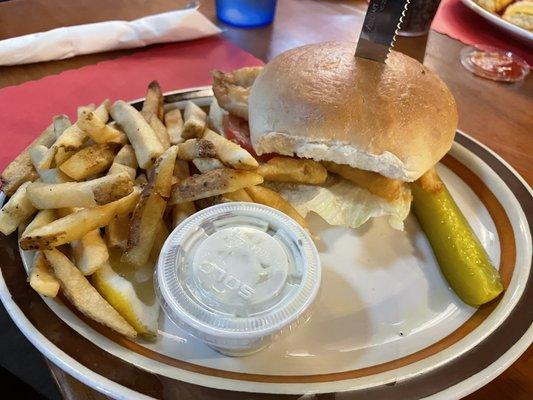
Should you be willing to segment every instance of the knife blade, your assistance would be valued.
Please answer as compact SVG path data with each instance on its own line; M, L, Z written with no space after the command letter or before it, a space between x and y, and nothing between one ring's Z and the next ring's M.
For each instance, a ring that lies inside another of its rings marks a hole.
M355 56L373 60L383 63L385 62L391 48L394 44L395 38L410 1L411 0L371 0L369 4L357 46Z

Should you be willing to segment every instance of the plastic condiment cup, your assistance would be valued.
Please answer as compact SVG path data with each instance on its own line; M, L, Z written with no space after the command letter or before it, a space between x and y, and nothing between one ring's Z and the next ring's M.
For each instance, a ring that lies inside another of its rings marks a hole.
M307 232L290 217L272 208L258 204L233 202L207 208L186 219L169 235L161 251L155 276L155 285L159 301L168 317L175 323L223 354L237 356L251 354L265 347L309 317L309 310L318 292L321 276L321 265L316 247Z

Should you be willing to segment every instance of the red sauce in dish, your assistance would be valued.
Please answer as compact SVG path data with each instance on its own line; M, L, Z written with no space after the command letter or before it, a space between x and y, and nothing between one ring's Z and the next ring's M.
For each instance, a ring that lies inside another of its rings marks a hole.
M479 51L473 51L469 56L473 68L473 72L477 75L497 80L515 81L521 79L523 72L523 65L513 59L514 58L501 52Z

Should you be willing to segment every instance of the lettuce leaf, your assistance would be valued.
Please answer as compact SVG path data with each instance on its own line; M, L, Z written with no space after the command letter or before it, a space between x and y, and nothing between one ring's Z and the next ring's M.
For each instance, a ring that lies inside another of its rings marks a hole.
M399 200L391 202L372 194L368 191L357 186L346 180L339 178L329 179L325 186L318 186L270 182L265 185L277 191L304 217L310 212L315 212L331 225L345 226L353 228L357 228L373 217L388 216L388 222L394 229L403 230L403 222L409 213L411 200L410 189L405 185Z

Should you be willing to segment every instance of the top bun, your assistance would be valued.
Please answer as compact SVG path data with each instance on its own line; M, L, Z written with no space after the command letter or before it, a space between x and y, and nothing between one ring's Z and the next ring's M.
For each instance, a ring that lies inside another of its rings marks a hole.
M347 42L326 42L292 49L278 56L267 64L252 86L249 102L249 120L253 147L258 154L275 153L329 161L379 173L384 176L405 181L414 181L439 161L451 147L457 124L457 113L455 101L447 86L432 72L417 61L401 53L391 51L385 65L374 61L354 57L356 44Z

